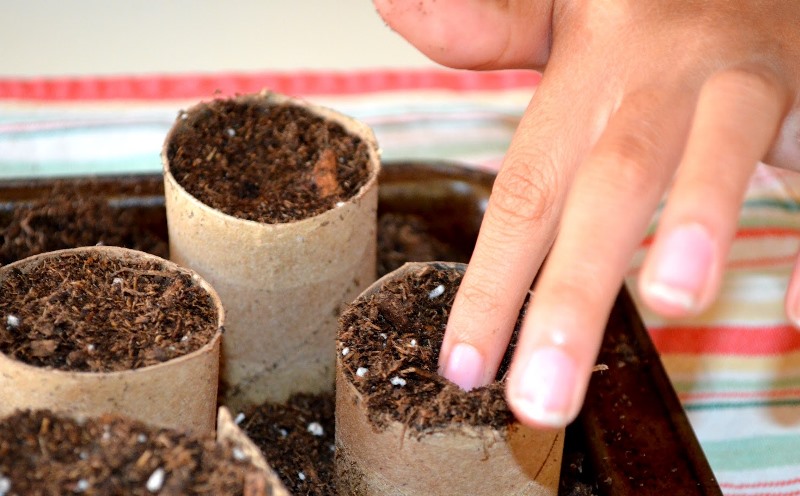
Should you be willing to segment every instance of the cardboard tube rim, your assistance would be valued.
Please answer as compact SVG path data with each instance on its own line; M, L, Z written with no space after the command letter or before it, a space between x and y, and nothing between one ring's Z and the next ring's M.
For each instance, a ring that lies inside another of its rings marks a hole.
M367 162L368 174L367 180L354 195L347 198L344 204L351 204L356 203L370 191L377 183L380 170L380 156L381 152L372 129L364 123L332 109L314 104L302 99L281 94L265 89L258 93L248 94L235 97L232 99L243 102L251 101L269 104L289 104L301 107L326 120L331 120L342 126L348 132L367 142L368 158ZM305 224L311 224L319 217L336 211L336 208L331 208L313 216L287 222L269 223L240 218L223 212L205 203L188 192L172 174L168 157L168 149L179 127L175 121L172 125L162 145L161 157L164 177L179 192L194 201L196 205L210 215L218 217L224 220L240 222L250 225L278 229L284 225L301 226ZM200 102L182 112L189 114L207 104L207 102Z
M213 349L222 338L225 313L221 300L212 286L193 270L179 265L173 262L145 252L116 246L88 246L51 251L31 256L0 267L0 281L3 277L3 273L10 269L26 267L32 264L37 264L47 259L90 252L99 252L105 256L118 259L122 258L157 261L163 264L170 270L186 274L210 296L217 315L216 331L212 337L201 347L189 353L165 361L160 363L138 368L119 371L75 371L36 366L12 358L0 351L0 362L12 363L21 370L30 369L34 371L66 377L120 377L143 371L157 370L161 368L172 367L206 353Z
M273 496L290 496L290 494L282 482L277 474L267 461L262 452L258 447L249 437L244 430L239 427L235 422L229 409L225 406L220 406L218 410L216 438L218 443L226 440L238 446L249 458L250 463L257 469L265 474L266 481L270 484L271 492L267 493Z

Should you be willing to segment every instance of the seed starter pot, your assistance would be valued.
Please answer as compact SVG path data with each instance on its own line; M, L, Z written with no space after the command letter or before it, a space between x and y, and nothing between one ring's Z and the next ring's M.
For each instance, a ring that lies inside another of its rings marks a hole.
M208 432L214 429L220 354L220 344L224 314L221 303L213 289L194 272L155 256L123 248L98 246L56 251L37 255L0 267L0 325L4 326L0 338L16 342L13 334L29 331L28 321L21 321L14 309L25 303L14 300L10 288L3 285L23 281L32 288L49 284L43 279L48 267L82 261L84 273L99 277L95 290L119 292L127 304L149 297L135 288L151 281L165 285L150 309L159 308L154 314L137 316L158 333L184 335L175 339L156 337L156 343L147 354L132 344L128 349L92 362L93 345L61 357L59 366L30 364L0 351L0 418L18 409L43 409L78 417L117 413L157 426ZM68 298L64 288L81 287L82 277L57 282L40 301L53 315L35 315L35 319L44 322L44 332L23 337L16 350L27 350L28 359L40 360L41 356L73 344L73 337L64 330L82 328L90 340L95 329L92 325L93 301L79 301L80 292L72 292ZM213 317L205 326L208 336L193 335L199 347L187 353L170 358L165 353L180 346L181 338L188 343L190 336L177 328L166 328L163 321L169 304L175 309L194 311L199 305ZM192 301L184 301L171 292L179 283L199 293ZM119 274L103 274L100 266L102 261L120 267ZM113 340L118 330L109 333ZM131 336L129 345L138 337ZM114 368L118 362L126 366ZM93 363L101 369L88 367Z
M122 494L141 495L160 494L270 496L289 496L288 492L252 443L231 418L229 411L222 406L218 413L218 428L215 436L210 433L200 434L154 426L120 415L113 414L75 419L45 410L25 410L0 419L0 450L5 456L0 458L0 495L85 493L90 494Z
M504 400L502 381L466 393L436 374L436 363L447 314L466 265L451 263L408 263L374 283L346 309L340 321L337 361L336 404L336 486L341 495L447 495L464 494L553 495L557 494L565 430L538 430L522 425L514 419Z
M180 264L194 269L210 282L219 293L226 310L226 335L223 344L223 403L236 410L267 401L284 402L292 393L329 391L333 389L335 362L335 336L339 310L375 278L375 242L379 153L372 131L365 125L331 110L269 92L256 95L245 95L232 100L237 106L267 109L282 106L302 110L343 131L366 145L366 179L354 194L307 218L271 223L256 221L226 213L201 201L175 178L173 160L183 151L176 144L183 134L204 123L211 113L207 103L199 104L180 115L166 138L163 153L166 204L171 258ZM340 162L326 149L313 151L308 170L315 175L315 188L324 193L338 188L331 173ZM214 157L227 164L226 173L235 177L246 164L232 162L223 146L191 159L195 164ZM218 130L232 141L241 137L246 140L260 130L247 133L239 127L226 125ZM271 146L276 138L250 144L255 148ZM242 187L245 197L261 185L247 184ZM270 177L257 179L268 183Z

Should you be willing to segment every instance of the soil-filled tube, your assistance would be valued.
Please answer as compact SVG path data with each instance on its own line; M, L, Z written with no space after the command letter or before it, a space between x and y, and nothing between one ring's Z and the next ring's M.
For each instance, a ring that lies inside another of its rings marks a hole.
M76 417L113 413L125 415L156 426L192 430L199 433L214 431L221 341L224 312L220 301L213 288L194 272L152 255L123 248L98 246L56 251L31 257L0 267L0 418L18 409L46 409Z
M564 430L537 430L522 425L515 420L503 398L503 380L466 393L436 373L436 364L448 313L465 268L463 264L434 262L407 264L377 281L346 309L341 319L338 340L336 400L336 489L343 495L449 495L466 494L557 495L564 436ZM506 368L510 354L503 360Z
M219 293L227 312L222 374L224 403L234 409L266 401L283 402L293 393L330 391L334 383L336 327L340 309L375 279L377 187L379 152L372 131L365 125L329 109L268 92L199 104L179 116L167 137L162 151L171 259L201 273ZM296 199L308 194L324 201L303 215L296 216ZM292 167L294 179L276 179Z

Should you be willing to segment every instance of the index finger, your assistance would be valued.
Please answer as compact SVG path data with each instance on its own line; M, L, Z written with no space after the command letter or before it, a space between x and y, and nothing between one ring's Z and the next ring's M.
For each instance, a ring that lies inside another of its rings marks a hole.
M519 125L503 165L496 179L474 252L456 298L449 318L439 361L440 373L466 390L493 382L525 296L556 234L557 224L569 182L581 151L574 143L584 144L590 141L590 124L575 119L565 128L563 115L586 116L587 112L578 110L582 103L572 94L569 98L555 93L569 91L563 86L549 88L543 84L537 91ZM563 102L571 102L571 108Z

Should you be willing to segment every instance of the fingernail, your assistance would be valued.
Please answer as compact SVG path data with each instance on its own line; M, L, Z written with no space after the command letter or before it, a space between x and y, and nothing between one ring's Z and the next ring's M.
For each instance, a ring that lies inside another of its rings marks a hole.
M529 418L542 425L556 427L562 427L572 420L573 414L573 404L577 382L577 368L574 360L563 349L556 347L547 347L536 350L530 357L510 398L517 408Z
M484 370L484 361L483 357L475 347L466 343L457 343L451 350L446 363L442 371L442 375L449 380L453 382L463 389L469 391L477 387L482 386L481 381Z
M713 255L713 242L705 227L694 223L677 227L668 234L658 252L659 256L655 261L653 276L644 289L652 299L688 310L696 308L710 271Z

